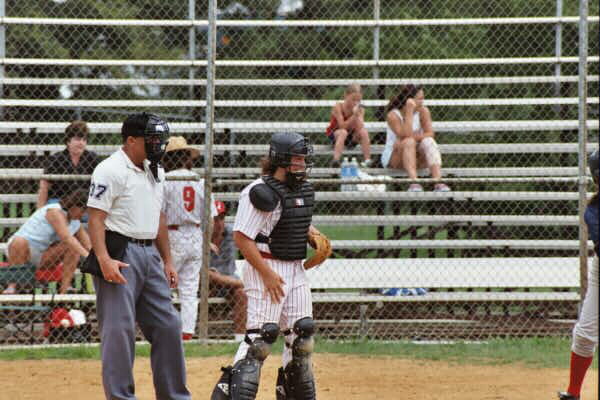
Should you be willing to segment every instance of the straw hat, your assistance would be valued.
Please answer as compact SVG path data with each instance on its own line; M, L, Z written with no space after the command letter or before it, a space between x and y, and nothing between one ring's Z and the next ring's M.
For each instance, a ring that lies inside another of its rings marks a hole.
M200 156L200 151L188 145L186 139L182 136L172 136L168 138L168 143L166 148L166 152L169 152L181 150L188 150L191 154L194 159Z

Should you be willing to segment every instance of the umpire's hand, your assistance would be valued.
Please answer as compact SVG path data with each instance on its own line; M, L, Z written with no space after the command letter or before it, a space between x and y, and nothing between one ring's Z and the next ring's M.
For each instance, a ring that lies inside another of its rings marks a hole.
M164 267L164 271L167 281L169 284L171 288L176 288L178 284L178 277L177 273L175 269L171 263L165 263Z
M120 269L130 265L123 262L109 257L103 259L98 260L105 280L111 283L126 284L127 282L124 276L121 274Z

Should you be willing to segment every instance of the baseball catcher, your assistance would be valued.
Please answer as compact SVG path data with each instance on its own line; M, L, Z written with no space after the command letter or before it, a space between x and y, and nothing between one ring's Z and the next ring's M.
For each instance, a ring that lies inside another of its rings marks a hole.
M246 335L235 356L232 366L223 368L223 373L212 393L211 400L252 400L256 398L262 366L280 332L285 336L282 365L278 373L276 396L277 400L311 400L316 398L316 390L312 368L311 354L314 346L315 323L312 317L312 300L305 269L321 264L331 253L331 247L328 239L311 225L315 198L313 186L306 180L311 166L312 147L307 139L296 133L279 133L272 136L268 157L263 160L263 176L250 184L241 192L233 230L234 241L246 260L243 275L244 288L248 298ZM303 264L307 254L307 243L315 248L315 254Z

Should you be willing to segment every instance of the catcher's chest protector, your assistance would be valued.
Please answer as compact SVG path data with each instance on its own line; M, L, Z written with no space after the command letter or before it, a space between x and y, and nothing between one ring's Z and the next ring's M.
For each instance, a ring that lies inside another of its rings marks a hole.
M268 186L275 191L281 200L282 210L281 217L271 233L268 242L271 253L275 258L283 260L301 260L306 258L307 248L308 232L312 219L315 196L313 186L308 182L303 182L301 186L295 191L291 191L287 186L271 176L264 176L263 179Z

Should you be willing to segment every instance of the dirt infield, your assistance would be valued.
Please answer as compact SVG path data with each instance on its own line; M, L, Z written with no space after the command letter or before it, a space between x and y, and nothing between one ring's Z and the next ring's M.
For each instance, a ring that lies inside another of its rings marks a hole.
M537 399L555 399L556 390L565 386L568 378L568 371L560 369L536 369L513 365L501 366L470 366L427 361L414 361L385 357L374 357L370 358L327 354L317 354L314 358L319 400L342 399L418 399L422 400L459 399L494 399L526 400ZM18 361L0 362L0 399L33 399L55 400L103 399L100 377L100 363L96 361L46 360L42 361ZM219 375L219 365L231 362L229 358L193 358L188 360L188 382L195 399L208 399L213 386ZM148 358L138 358L135 367L138 399L154 399ZM270 357L265 365L258 399L274 399L274 383L279 357ZM582 398L587 399L598 399L597 384L597 372L589 372Z

